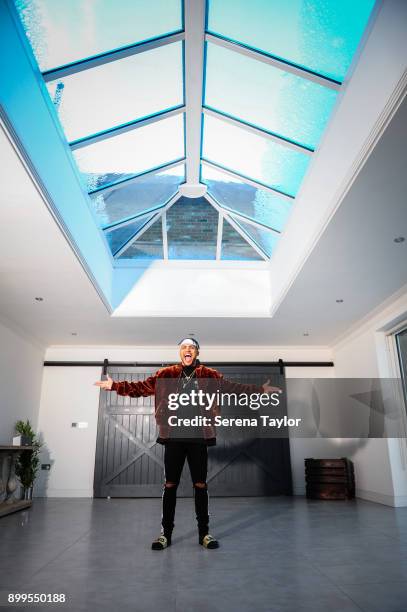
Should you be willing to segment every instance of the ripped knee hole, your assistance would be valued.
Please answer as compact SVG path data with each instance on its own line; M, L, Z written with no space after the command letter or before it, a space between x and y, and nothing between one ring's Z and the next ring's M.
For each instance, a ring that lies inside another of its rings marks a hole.
M196 482L198 483L194 483L194 487L201 489L203 489L207 487L207 483L203 482Z

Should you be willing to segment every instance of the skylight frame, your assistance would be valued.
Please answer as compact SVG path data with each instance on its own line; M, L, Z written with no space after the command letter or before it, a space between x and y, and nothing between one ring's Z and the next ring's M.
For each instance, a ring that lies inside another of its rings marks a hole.
M233 40L227 37L216 34L206 28L205 41L222 46L230 50L240 53L249 57L268 64L283 71L288 72L296 76L310 80L315 83L327 87L336 91L340 90L342 85L341 81L328 77L306 68L278 57L274 55L250 46L244 43Z
M296 197L290 194L281 191L266 184L246 176L240 173L223 166L222 165L209 160L202 156L201 160L201 164L211 167L215 169L220 170L226 174L237 177L248 184L253 186L259 188L266 190L285 199L286 199L292 203L296 198Z
M187 140L188 136L187 121L190 103L186 104L185 32L185 8L190 3L185 0L181 1L183 30L110 51L42 72L45 82L107 63L170 44L177 41L182 41L183 59L182 66L183 104L100 132L68 143L72 151L161 120L180 113L184 114L184 157L133 175L90 191L84 190L89 195L117 188L122 184L130 184L145 176L166 168L170 168L184 162L186 170L185 177L189 183L187 170L189 159L187 152ZM200 171L203 164L222 170L226 174L237 176L242 181L264 190L267 190L291 202L296 199L294 195L287 194L206 159L202 157L203 137L203 116L207 114L238 127L310 156L314 150L291 141L269 131L220 111L204 104L204 89L206 74L205 50L208 42L219 45L267 64L330 88L339 92L341 86L340 82L274 56L268 53L208 31L206 20L203 41L204 57L203 78L201 82L203 89L202 103L200 107L200 154L198 163L199 173L198 182L202 182ZM233 217L240 218L246 223L267 231L279 232L236 211L228 211L211 196L205 195L206 200L216 208L214 201L218 206L217 259L221 258L222 238L222 229L225 218L241 237L265 259L269 259L256 244L238 225L233 223ZM120 227L124 227L140 217L153 214L147 227L143 226L126 244L126 249L143 234L146 229L160 218L163 224L163 256L168 255L168 240L166 228L166 209L179 199L180 195L176 194L168 202L138 213L101 229L103 235ZM208 2L204 0L196 0L192 3L204 7L203 14L207 17ZM188 9L196 19L197 13L195 7ZM121 256L117 252L113 258ZM197 120L194 129L199 126Z
M115 189L119 186L124 185L129 185L136 182L140 179L149 175L154 174L162 170L168 170L182 164L186 164L186 160L185 156L178 159L152 168L134 175L114 182L108 183L92 190L86 192L88 196L104 192L105 193Z
M67 64L42 72L45 83L68 76L109 63L135 55L179 41L184 41L185 37L185 28L174 33L154 38L148 41L133 44L80 60Z
M123 124L112 127L92 135L84 137L68 143L72 152L85 147L134 130L180 114L185 113L185 103L171 108L163 110L145 117L133 120Z
M241 128L256 135L269 139L277 144L282 145L294 151L310 156L314 153L315 149L278 135L266 129L233 116L227 113L214 108L208 105L204 104L202 110L204 115L210 116L230 124L236 127Z

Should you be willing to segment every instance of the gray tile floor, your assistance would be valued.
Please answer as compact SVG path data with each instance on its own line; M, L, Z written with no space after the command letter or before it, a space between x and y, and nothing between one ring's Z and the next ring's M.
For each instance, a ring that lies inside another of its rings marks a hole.
M221 548L209 552L198 545L191 499L178 499L176 530L171 548L160 552L150 550L151 540L157 536L161 511L159 499L36 499L31 510L0 518L0 610L41 610L110 611L217 612L407 612L407 508L393 508L360 500L345 502L308 501L302 498L274 497L270 498L212 498L210 502L213 517L211 531L221 540ZM31 593L65 593L69 603L54 605L50 604L12 608L5 606L5 596L9 591Z

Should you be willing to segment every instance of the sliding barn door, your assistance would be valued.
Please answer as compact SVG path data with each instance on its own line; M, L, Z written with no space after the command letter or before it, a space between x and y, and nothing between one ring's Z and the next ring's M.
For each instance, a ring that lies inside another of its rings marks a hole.
M161 497L163 482L163 461L164 447L156 443L157 433L154 415L154 397L136 398L120 397L114 392L101 392L100 398L94 488L94 497ZM223 439L218 431L216 447L209 447L208 483L211 496L256 496L290 494L292 489L289 444L289 439L246 439L237 440ZM215 366L229 379L238 382L259 384L271 376L273 384L284 387L284 378L275 367L262 367L238 364L225 366ZM116 380L138 381L147 378L158 368L138 367L110 368L109 373ZM192 496L192 485L187 465L185 465L178 492L180 496Z

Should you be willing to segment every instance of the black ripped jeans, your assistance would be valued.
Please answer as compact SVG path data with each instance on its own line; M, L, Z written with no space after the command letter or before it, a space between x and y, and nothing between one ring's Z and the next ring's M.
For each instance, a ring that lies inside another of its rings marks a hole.
M165 444L164 462L165 468L165 483L171 483L175 486L164 486L163 497L162 524L164 535L170 538L173 530L175 513L177 489L186 458L190 470L192 482L194 486L194 495L196 516L200 538L208 533L209 516L208 511L208 492L206 483L208 454L206 444L198 442L172 440ZM205 486L197 486L197 483L203 485Z

